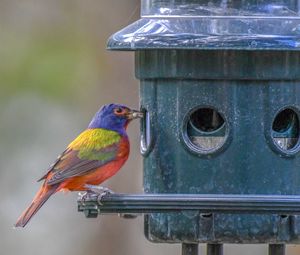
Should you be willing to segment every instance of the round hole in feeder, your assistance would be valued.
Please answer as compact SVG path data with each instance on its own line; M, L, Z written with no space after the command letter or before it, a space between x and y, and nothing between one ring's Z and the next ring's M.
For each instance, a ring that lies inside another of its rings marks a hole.
M191 143L196 147L199 152L205 153L209 153L214 151L221 147L225 143L226 129L226 124L224 119L220 113L216 109L208 107L202 107L204 108L199 108L192 112L189 116L187 127L187 135Z
M276 115L272 124L272 138L275 144L281 149L289 151L295 148L299 141L299 118L297 114L293 109L287 108L283 110L282 110Z
M194 127L203 132L213 132L217 130L222 127L223 124L224 126L224 120L220 114L214 109L210 108L201 108L192 113L190 117L190 122Z

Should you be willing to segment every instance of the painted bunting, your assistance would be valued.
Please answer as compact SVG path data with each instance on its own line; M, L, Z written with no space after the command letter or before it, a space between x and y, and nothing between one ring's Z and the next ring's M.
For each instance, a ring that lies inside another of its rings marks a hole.
M143 117L142 112L130 109L126 106L118 104L109 104L103 106L95 115L85 131L84 131L68 145L66 149L49 168L48 171L39 181L44 180L43 185L37 193L29 207L21 214L15 225L17 227L24 227L41 207L49 198L54 193L62 190L75 191L87 191L91 190L98 185L115 174L123 165L126 161L129 155L129 142L126 129L130 121L134 119Z

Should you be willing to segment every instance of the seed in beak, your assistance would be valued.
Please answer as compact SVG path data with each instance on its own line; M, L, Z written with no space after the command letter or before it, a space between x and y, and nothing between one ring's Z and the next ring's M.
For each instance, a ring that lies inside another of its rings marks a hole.
M137 118L143 118L144 116L143 112L138 111L134 111L132 114L132 116L134 119Z

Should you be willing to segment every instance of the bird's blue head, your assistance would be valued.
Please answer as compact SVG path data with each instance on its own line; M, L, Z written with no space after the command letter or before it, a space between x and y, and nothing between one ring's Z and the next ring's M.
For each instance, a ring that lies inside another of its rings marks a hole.
M95 128L102 128L115 131L123 135L127 132L126 131L127 126L131 120L138 118L142 118L143 116L142 112L135 110L133 110L128 107L124 105L116 104L107 104L100 108L100 109L95 115L89 125L88 128L92 129Z

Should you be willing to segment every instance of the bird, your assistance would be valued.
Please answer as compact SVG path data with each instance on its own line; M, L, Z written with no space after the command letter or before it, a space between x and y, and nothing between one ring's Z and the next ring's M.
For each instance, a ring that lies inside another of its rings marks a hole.
M126 131L127 127L131 120L143 117L143 112L131 109L124 105L112 103L104 105L94 116L86 129L74 139L48 169L46 173L37 181L43 181L42 185L29 206L21 215L15 224L15 227L25 227L29 221L49 198L50 196L59 191L95 191L100 184L117 173L128 159L130 149L128 136ZM104 187L104 191L109 190Z

